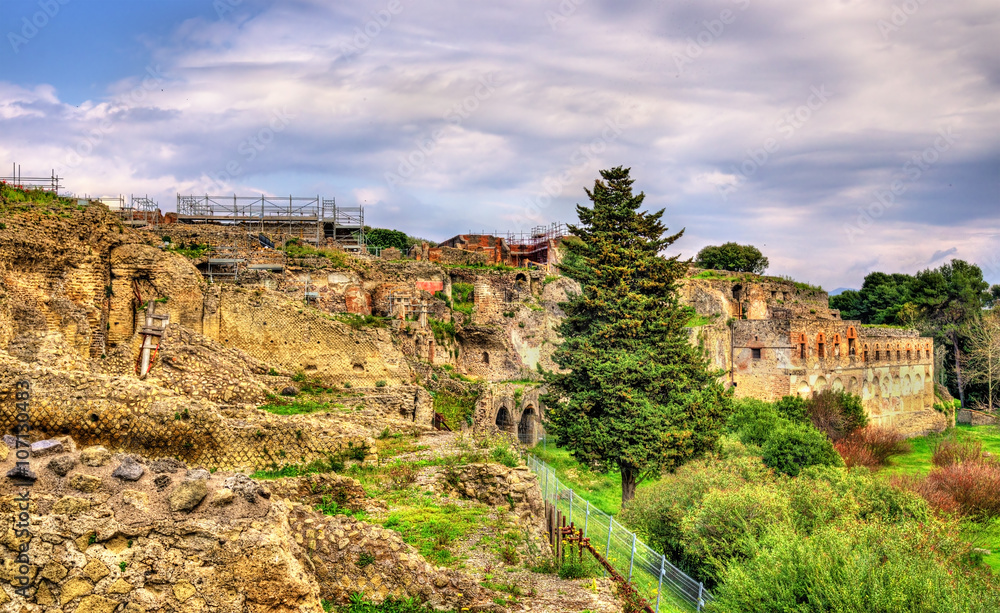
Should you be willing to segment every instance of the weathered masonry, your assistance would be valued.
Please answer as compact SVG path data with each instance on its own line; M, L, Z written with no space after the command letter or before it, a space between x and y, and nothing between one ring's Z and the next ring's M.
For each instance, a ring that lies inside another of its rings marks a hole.
M933 341L914 330L880 327L864 327L857 321L840 320L839 312L829 310L827 293L771 278L732 274L724 278L688 279L681 292L708 324L692 327L693 339L703 344L716 367L724 369L726 381L735 387L735 395L771 401L786 395L808 396L826 389L846 391L860 395L872 423L896 428L910 436L943 429L948 424L945 415L934 410Z

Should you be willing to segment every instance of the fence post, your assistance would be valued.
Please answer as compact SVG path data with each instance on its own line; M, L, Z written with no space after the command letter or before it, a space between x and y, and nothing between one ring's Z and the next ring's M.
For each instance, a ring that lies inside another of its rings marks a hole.
M569 497L570 502L569 503L569 520L572 525L573 521L573 497L574 497L572 488L569 491L570 496Z
M703 604L703 597L704 589L703 582L699 582L699 593L697 607L697 611L701 611Z
M588 499L587 504L585 520L585 524L583 532L584 536L588 535L588 530L590 510L590 504Z
M634 563L634 559L636 550L636 538L637 538L635 533L633 533L632 546L630 561L629 573L628 580L631 581L632 577Z
M611 563L610 552L610 547L612 536L613 525L614 521L613 519L613 515L609 515L609 531L606 548L605 554L605 558Z
M545 500L548 500L548 472L546 469L545 472L544 491L543 496Z
M662 584L663 577L665 570L665 557L661 554L661 566L659 576L658 584L657 597L655 609L655 612L658 613L661 596Z

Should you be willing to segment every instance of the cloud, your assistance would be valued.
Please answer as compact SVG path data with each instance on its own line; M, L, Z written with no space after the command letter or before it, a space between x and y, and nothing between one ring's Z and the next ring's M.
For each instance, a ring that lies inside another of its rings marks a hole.
M59 99L58 76L46 85L0 82L0 156L41 172L57 166L72 190L81 193L148 193L170 210L178 192L234 191L335 197L345 205L368 202L367 221L439 240L469 229L521 230L550 221L571 221L600 168L629 165L650 209L665 208L670 229L688 228L675 247L692 256L703 246L732 240L759 245L772 262L771 272L830 286L857 286L866 271L914 271L958 243L969 256L994 253L982 230L1000 228L1000 94L1000 73L993 58L1000 27L992 2L926 3L886 37L877 23L892 16L892 1L819 3L712 0L701 4L627 4L589 0L563 16L559 3L512 0L484 5L447 0L431 4L398 0L400 9L386 19L389 0L347 4L304 1L243 3L221 18L193 16L178 22L170 37L149 40L149 68L106 86L106 95L76 106ZM944 128L954 132L954 142L931 162L922 161ZM879 199L896 181L905 187L888 208ZM397 185L386 179L408 161L416 168ZM613 139L602 136L610 119L626 126ZM39 64L36 74L57 74L57 64ZM276 112L290 117L279 131L274 124ZM35 45L22 51L19 62L34 58ZM913 179L914 155L926 167ZM489 78L494 91L484 96L483 78ZM817 88L830 94L817 105Z
M932 264L941 260L958 252L957 247L953 247L943 251L940 250L935 252L927 262L928 265Z

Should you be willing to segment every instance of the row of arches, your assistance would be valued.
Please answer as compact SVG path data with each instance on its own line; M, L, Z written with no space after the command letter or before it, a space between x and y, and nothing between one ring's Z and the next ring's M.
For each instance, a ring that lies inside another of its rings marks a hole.
M529 404L515 420L514 414L503 405L498 409L495 420L496 427L501 431L516 435L520 443L529 446L536 444L540 436L540 417L534 406Z

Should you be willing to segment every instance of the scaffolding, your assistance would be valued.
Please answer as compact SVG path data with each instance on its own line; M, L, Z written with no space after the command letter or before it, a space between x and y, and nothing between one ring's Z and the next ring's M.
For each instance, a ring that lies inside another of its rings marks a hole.
M253 231L274 235L282 242L290 238L296 238L319 245L327 239L339 243L344 250L356 252L364 250L364 207L338 207L335 200L317 197L297 197L291 196L278 198L265 196L198 196L177 194L177 220L182 223L214 223L242 225Z
M527 262L544 265L549 263L549 252L552 241L560 240L569 234L566 224L561 222L555 222L548 225L537 226L527 233L508 233L505 240L511 251L511 256L517 266Z
M49 177L40 177L22 176L20 167L17 163L12 163L12 171L10 176L0 176L0 181L21 187L26 190L39 190L50 191L58 194L62 187L61 183L62 178L57 176L52 168Z
M282 274L286 266L286 253L275 248L274 241L263 234L248 234L244 236L238 236L210 245L205 261L198 266L203 275L209 282L238 281L240 274L249 271L264 271Z
M135 227L155 227L159 221L160 213L158 204L147 196L139 196L131 195L127 203L123 196L98 199L118 215L124 224Z

